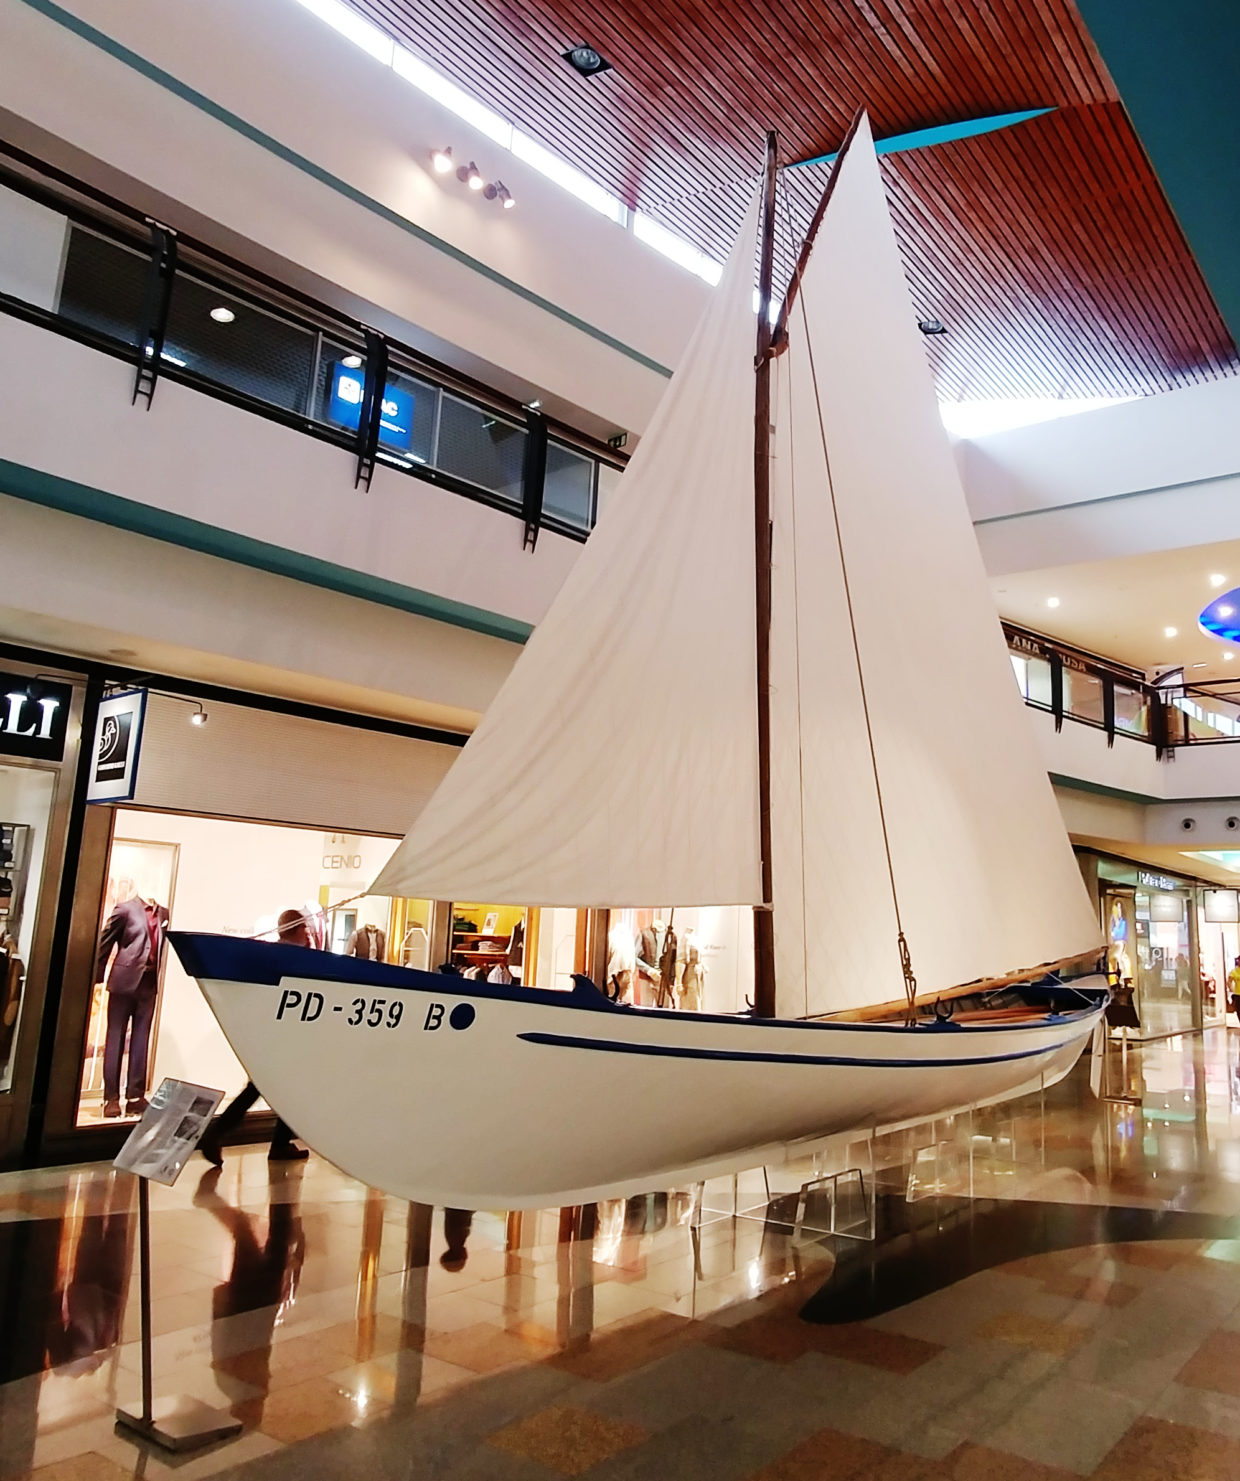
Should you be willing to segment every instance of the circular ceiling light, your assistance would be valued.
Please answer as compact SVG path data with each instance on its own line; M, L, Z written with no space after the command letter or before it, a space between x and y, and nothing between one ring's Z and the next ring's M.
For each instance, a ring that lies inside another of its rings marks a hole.
M1171 626L1164 627L1164 636L1168 638L1175 638L1178 634L1178 628Z
M351 354L344 357L341 362L343 367L349 369L356 369L361 368L363 361L362 356L357 354Z
M612 69L610 65L595 48L583 43L570 48L561 55L582 77L591 77Z
M1046 599L1046 606L1052 609L1060 607L1060 598L1056 596L1051 596Z
M216 306L210 310L209 317L214 321L221 324L228 324L233 323L236 317L235 313L232 309L225 306Z
M1223 574L1214 573L1209 576L1209 584L1215 588L1221 587L1225 584L1226 578Z

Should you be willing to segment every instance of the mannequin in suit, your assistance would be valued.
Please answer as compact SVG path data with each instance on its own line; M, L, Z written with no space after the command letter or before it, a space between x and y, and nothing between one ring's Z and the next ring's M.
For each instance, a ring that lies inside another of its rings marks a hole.
M371 960L382 961L386 960L386 936L383 930L367 923L355 929L348 938L345 955Z
M136 897L118 904L104 927L98 947L95 982L102 981L107 971L107 1025L104 1060L104 1117L115 1118L121 1115L120 1095L121 1067L128 1035L128 1054L125 1113L139 1115L146 1109L147 1062L158 987L159 966L169 914L160 904Z

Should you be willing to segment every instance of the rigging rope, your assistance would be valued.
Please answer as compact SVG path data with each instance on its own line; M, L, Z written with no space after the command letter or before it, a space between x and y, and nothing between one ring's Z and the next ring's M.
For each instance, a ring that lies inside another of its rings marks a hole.
M802 280L799 296L802 322L810 370L846 605L865 726L897 931L897 943L910 1021L916 1016L917 983L910 950L903 927L881 782L847 564L834 485L813 347L807 317L805 284Z
M789 541L792 567L794 655L796 678L797 746L801 893L801 923L802 979L804 994L804 1016L809 1018L808 975L808 925L805 834L805 771L802 714L802 670L800 636L800 604L795 463L795 441L789 435L788 444ZM786 227L794 255L799 254L801 243L796 237L791 212L786 172L781 171L777 179ZM790 429L795 423L793 415L794 382L790 361L787 379L787 424ZM781 425L776 414L776 426Z

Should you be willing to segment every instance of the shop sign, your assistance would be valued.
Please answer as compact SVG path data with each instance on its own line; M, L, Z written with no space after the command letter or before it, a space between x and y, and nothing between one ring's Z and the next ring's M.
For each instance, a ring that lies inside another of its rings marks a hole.
M145 689L110 694L101 702L97 721L92 766L86 794L87 802L117 802L131 800L134 796L147 697Z
M407 452L412 449L415 396L387 382L384 388L380 425L379 441L383 446ZM333 421L352 430L359 428L365 385L364 371L350 369L338 363L333 370L329 415Z
M1008 647L1011 652L1019 653L1027 657L1041 658L1049 661L1053 657L1058 657L1065 669L1083 673L1095 673L1094 669L1083 660L1070 653L1064 651L1052 644L1044 642L1025 632L1004 627Z
M63 757L73 693L72 686L8 673L0 673L0 754L60 762Z
M1158 891L1173 891L1182 887L1182 882L1172 877L1144 870L1138 870L1138 886Z

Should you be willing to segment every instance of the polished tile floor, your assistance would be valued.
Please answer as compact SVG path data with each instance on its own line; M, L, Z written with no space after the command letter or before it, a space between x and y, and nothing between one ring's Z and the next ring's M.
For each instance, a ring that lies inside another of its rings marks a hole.
M583 1208L471 1216L402 1203L355 1184L321 1161L270 1167L259 1149L230 1153L221 1173L196 1158L173 1190L151 1190L156 1395L189 1394L229 1410L245 1424L240 1438L182 1460L147 1452L114 1431L113 1408L139 1396L135 1186L105 1165L0 1176L0 1478L89 1481L178 1473L189 1478L550 1481L555 1477L893 1481L944 1476L952 1481L1216 1481L1240 1477L1240 1032L1217 1031L1110 1053L1095 1097L1087 1060L1062 1087L1016 1104L853 1147L838 1145L802 1165L711 1184L698 1210L692 1188ZM856 1174L825 1178L798 1199L801 1183L856 1166L874 1203L862 1203Z

